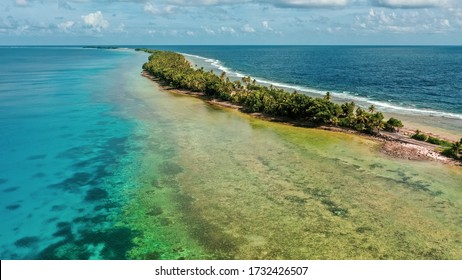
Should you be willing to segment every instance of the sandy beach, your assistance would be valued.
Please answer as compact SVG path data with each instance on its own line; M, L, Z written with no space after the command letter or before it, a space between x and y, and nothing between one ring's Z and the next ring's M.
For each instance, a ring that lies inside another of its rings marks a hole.
M398 132L393 133L382 131L377 135L373 136L361 133L351 129L329 126L323 126L317 127L320 129L339 132L356 134L378 142L383 143L381 152L391 157L410 160L417 160L434 161L457 166L462 166L462 162L444 156L440 153L441 147L436 145L413 139L409 137L414 134L418 125L417 123L412 123L413 127L409 127L405 122L405 127L401 128ZM236 105L229 102L215 99L207 99L203 93L195 92L173 88L164 84L159 80L145 71L140 74L160 85L163 90L173 93L191 96L199 98L212 105L241 111L242 106ZM421 131L427 135L450 141L457 141L460 137L444 130L422 125L418 127L425 127L426 131ZM283 123L294 126L299 126L303 127L308 125L303 123L266 116L260 113L252 113L251 116L269 121ZM436 130L438 132L431 132Z

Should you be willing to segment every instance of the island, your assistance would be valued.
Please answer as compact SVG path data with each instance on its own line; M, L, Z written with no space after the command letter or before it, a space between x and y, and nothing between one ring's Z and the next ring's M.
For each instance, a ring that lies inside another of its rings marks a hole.
M384 114L373 105L366 109L358 106L353 102L338 104L331 100L331 95L328 91L324 97L314 98L295 91L291 93L271 85L269 87L259 84L249 76L232 82L223 71L219 76L212 71L206 71L202 68L197 69L181 54L174 52L140 48L136 51L143 51L151 54L148 61L143 66L143 75L163 85L165 89L198 97L212 104L237 109L256 117L303 127L320 128L327 130L338 130L351 133L359 133L378 140L384 142L382 152L395 157L420 160L433 160L456 165L461 165L462 155L462 138L458 141L453 142L419 131L412 132L405 128L401 120L391 117L385 120Z

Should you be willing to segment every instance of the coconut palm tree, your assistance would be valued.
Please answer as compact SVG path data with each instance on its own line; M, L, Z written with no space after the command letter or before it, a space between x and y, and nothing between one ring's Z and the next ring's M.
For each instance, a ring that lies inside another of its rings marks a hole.
M327 100L331 100L331 93L329 92L327 92L325 96L326 101Z
M361 108L357 108L356 113L356 119L358 123L365 124L367 123L369 119L369 115L362 109Z
M370 105L370 107L368 109L371 114L372 114L376 112L376 107L374 105Z
M462 155L462 137L460 141L458 141L454 142L451 147L451 151L453 155L453 156L458 158L461 153Z
M226 72L223 71L220 76L220 80L223 81L225 81L226 77Z

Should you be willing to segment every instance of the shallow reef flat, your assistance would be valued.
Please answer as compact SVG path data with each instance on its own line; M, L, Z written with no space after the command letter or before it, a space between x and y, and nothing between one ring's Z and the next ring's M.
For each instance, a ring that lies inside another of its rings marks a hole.
M139 174L140 188L126 209L126 224L140 233L129 256L136 259L406 259L460 259L462 250L462 204L462 169L435 163L393 159L379 152L381 144L359 136L336 132L293 127L257 119L233 110L212 106L199 99L167 93L148 80L150 90L135 93L146 105L145 118L152 145L145 152L146 156Z

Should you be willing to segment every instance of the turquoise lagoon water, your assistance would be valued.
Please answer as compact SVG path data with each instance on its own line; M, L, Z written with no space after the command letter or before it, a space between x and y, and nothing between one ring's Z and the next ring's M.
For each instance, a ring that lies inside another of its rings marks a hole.
M115 228L113 218L120 210L124 190L131 187L128 173L123 166L133 165L136 159L137 144L133 140L137 124L124 113L130 106L128 98L124 100L125 72L133 72L135 66L135 74L147 56L125 51L107 51L77 48L0 48L0 148L0 213L2 220L0 235L0 259L59 258L123 258L124 247L131 245L131 232L124 228Z

